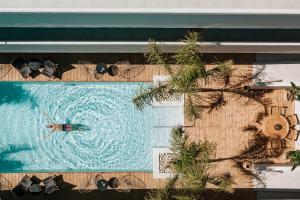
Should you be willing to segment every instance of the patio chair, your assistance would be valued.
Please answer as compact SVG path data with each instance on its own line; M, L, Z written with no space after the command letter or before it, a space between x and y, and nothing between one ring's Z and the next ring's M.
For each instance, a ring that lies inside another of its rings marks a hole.
M284 148L288 148L292 147L292 142L288 140L284 139L282 140L281 141L281 147Z
M119 72L119 70L118 66L114 65L110 65L107 70L108 74L111 76L117 76Z
M129 193L131 189L144 189L146 188L146 184L140 179L137 177L133 175L126 175L118 179L118 187L115 188L116 191L120 192Z
M88 74L89 80L92 80L95 73L94 71L96 70L90 68L89 66L93 65L91 62L83 60L79 60L78 63L78 64L80 67L80 68L84 70L84 73Z
M18 196L22 196L27 192L29 191L31 184L32 186L32 181L31 181L29 176L25 175L21 180L12 190L12 192Z
M48 77L53 78L54 78L54 74L56 71L58 65L49 60L45 60L44 63L44 68L42 72L42 74L43 74Z
M287 108L289 108L285 106L281 106L280 109L280 114L284 116L287 114Z
M290 126L293 127L297 125L298 123L299 125L299 120L297 114L295 114L287 116L287 120L288 120Z
M271 114L273 115L280 114L280 108L277 106L271 106Z
M118 75L126 79L131 79L136 77L142 73L145 69L145 66L143 65L131 65L129 61L120 61L114 64L114 65L119 67L119 71Z
M106 64L104 63L100 63L96 65L94 72L94 76L97 80L101 79L104 75L105 74L107 73L107 69L108 69Z
M296 141L298 137L298 131L296 130L290 130L287 136L286 135L286 139L294 141Z
M18 58L14 60L10 63L19 71L23 78L27 79L30 75L32 72L32 71L29 67L27 61L22 58Z
M89 179L87 180L89 181L84 181L80 187L79 192L83 194L86 193L88 193L92 191L97 189L97 182L100 180L105 180L103 176L100 174L93 175L95 174L91 175Z
M272 149L276 149L281 148L282 144L281 146L281 140L277 139L272 139L271 142L271 147Z

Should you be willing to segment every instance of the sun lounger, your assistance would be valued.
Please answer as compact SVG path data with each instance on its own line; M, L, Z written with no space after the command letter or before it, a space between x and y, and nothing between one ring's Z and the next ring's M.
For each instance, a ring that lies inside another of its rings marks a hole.
M23 78L27 79L30 75L32 72L32 71L29 67L27 61L21 58L18 58L11 62L11 63L21 74L23 77Z
M297 85L298 85L300 84L299 79L300 68L300 64L299 62L295 62L285 61L287 62L259 63L254 63L253 68L254 72L253 85L258 87L269 88L271 89L275 87L275 88L280 87L290 87L291 83L289 82L293 82Z
M31 178L26 175L22 178L22 179L12 190L12 192L18 196L22 196L27 192L29 191L31 184L32 186L32 181L29 179Z
M37 59L31 59L28 64L28 67L32 70L38 70L42 67L42 63Z
M42 180L42 182L44 185L45 189L44 193L46 194L50 194L59 189L63 187L63 183L64 183L62 175L57 175L59 176L54 175L56 176L52 176L45 178L47 179Z
M47 61L44 61L44 66L45 66L42 72L42 74L51 78L54 77L54 73L56 72L57 66L56 64L49 60L45 60Z

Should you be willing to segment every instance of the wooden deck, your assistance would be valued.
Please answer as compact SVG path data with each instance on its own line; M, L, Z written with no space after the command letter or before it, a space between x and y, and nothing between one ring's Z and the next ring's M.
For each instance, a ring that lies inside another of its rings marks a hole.
M263 105L253 102L248 102L248 99L226 94L226 105L216 110L205 113L201 119L196 119L193 127L187 128L191 136L196 140L208 140L217 144L216 158L227 158L238 155L247 147L251 135L243 131L243 127L254 122L256 114L264 110ZM151 65L146 65L142 73L134 77L129 80L119 76L113 77L106 75L99 80L95 79L91 73L85 68L75 62L70 64L75 68L64 73L62 79L53 79L40 75L36 79L29 78L25 80L21 76L18 71L13 68L6 62L2 64L2 73L7 72L1 81L152 81L153 75L160 75L165 73L162 67ZM252 188L252 178L243 174L241 170L233 165L236 164L231 160L225 160L216 164L216 172L229 172L234 178L235 188ZM147 188L158 188L162 186L164 182L163 180L154 180L151 173L139 173L135 172L127 173L107 173L103 173L105 178L116 177L120 177L126 174L131 174L136 176L146 183ZM294 113L294 105L286 100L286 91L282 90L276 90L266 95L271 100L270 105L288 106L288 113ZM64 180L69 183L75 185L74 189L80 189L81 185L90 177L92 173L85 173L63 173ZM236 69L234 72L237 78L246 73L252 72L252 65L241 63L233 65ZM24 173L0 174L5 177L14 185L23 177ZM33 173L38 177L43 178L50 175L49 173ZM283 157L276 160L280 163L286 162ZM145 65L143 63L136 63L135 66ZM27 173L29 176L34 174Z
M138 65L130 65L131 68L137 69L137 73L133 72L131 74L126 73L127 66L120 66L120 72L127 75L120 76L111 76L106 74L101 77L95 76L95 70L96 65L94 64L85 65L73 64L67 67L71 69L63 73L61 78L50 78L41 74L34 78L30 77L25 80L18 71L12 65L8 64L2 64L2 81L22 81L45 82L49 82L47 81L56 82L68 82L72 81L87 82L143 82L149 82L153 81L153 74L157 75L161 75L165 74L165 73L162 67L153 65L146 65L142 64ZM61 67L64 68L64 66Z

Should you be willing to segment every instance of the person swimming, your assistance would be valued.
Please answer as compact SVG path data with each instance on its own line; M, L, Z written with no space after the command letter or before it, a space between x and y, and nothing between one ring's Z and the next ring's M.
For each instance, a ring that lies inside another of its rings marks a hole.
M62 131L69 132L73 130L72 127L72 125L70 124L49 124L51 125L47 125L47 129L48 128L52 129L52 131Z
M58 124L52 123L54 124L47 125L47 129L48 128L52 129L52 131L63 131L67 132L74 131L90 131L91 129L91 128L85 125L81 124Z

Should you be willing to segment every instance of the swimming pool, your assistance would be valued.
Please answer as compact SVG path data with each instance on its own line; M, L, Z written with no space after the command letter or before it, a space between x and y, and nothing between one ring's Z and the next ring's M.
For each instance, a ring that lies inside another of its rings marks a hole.
M0 87L0 134L1 138L0 151L1 155L0 166L0 172L49 171L152 171L152 148L164 142L153 140L154 126L167 126L183 122L182 109L171 107L156 108L149 106L142 112L136 109L132 102L132 98L144 83L39 83L1 82ZM88 128L84 131L76 131L68 133L62 132L51 132L45 125L52 123L63 123L82 124Z

